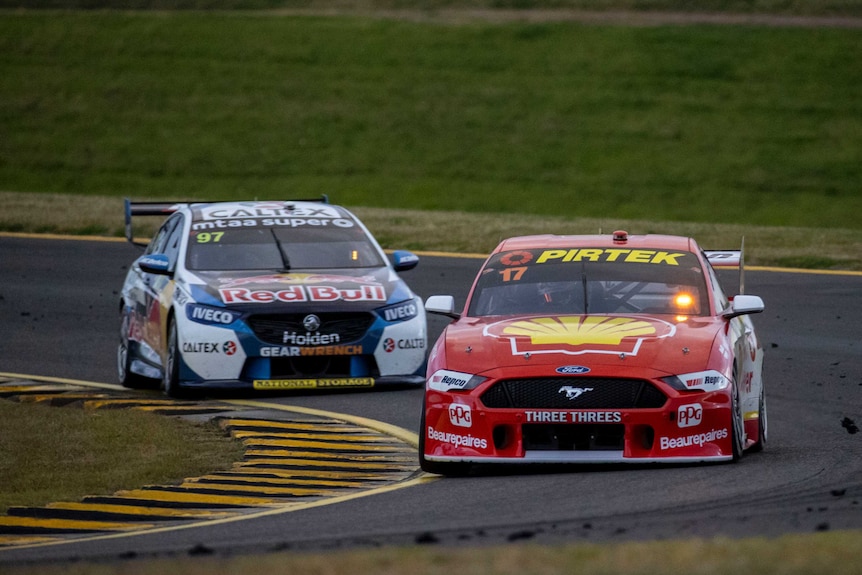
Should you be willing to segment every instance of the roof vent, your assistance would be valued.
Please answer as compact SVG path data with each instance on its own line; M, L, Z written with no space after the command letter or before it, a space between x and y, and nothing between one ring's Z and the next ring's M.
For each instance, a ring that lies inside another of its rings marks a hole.
M628 239L628 233L623 230L618 230L613 232L613 242L620 242L625 243Z

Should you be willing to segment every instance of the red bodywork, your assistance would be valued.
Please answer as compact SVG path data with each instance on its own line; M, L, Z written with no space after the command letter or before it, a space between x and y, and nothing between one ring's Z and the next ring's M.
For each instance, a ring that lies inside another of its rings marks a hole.
M618 242L609 236L534 236L503 241L490 256L471 289L463 315L447 327L429 353L420 455L425 469L445 473L453 464L555 462L686 462L731 460L739 457L734 452L734 393L737 397L748 446L757 443L759 409L754 407L760 394L762 353L747 315L727 319L720 313L728 301L711 280L711 265L692 239L669 236L636 236ZM534 268L518 271L525 263L569 261L577 266L579 256L590 261L664 265L694 262L702 269L704 290L698 314L646 313L636 310L613 313L563 313L468 316L483 274L499 274L503 282L528 280Z

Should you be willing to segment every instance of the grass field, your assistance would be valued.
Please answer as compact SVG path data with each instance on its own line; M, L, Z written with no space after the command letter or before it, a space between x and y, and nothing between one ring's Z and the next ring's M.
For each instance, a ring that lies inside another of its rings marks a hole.
M0 191L142 197L277 198L329 194L334 201L352 206L483 213L851 229L862 229L862 65L862 34L857 30L698 25L633 27L566 22L429 24L401 19L281 16L273 13L3 12L0 19Z
M496 11L510 9L521 11L538 9L555 10L577 9L582 10L614 10L757 13L828 16L833 15L862 16L862 2L858 0L699 0L695 3L688 0L0 0L0 7L46 8L129 9L175 10L180 9L214 10L258 10L267 9L336 10L378 14L387 10L406 10L428 12L447 10L489 9Z

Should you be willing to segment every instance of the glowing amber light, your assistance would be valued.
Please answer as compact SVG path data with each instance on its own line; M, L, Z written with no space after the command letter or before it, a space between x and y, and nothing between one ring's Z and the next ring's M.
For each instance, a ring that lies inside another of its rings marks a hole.
M687 308L691 307L694 303L694 299L690 294L684 293L680 293L675 296L674 301L678 308Z
M351 260L353 261L357 261L358 259L358 251L356 250L352 250L351 255Z

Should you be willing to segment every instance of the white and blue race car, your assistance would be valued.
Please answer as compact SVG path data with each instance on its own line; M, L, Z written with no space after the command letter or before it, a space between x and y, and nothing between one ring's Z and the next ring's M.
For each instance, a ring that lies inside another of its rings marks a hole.
M394 251L391 262L365 226L348 210L328 203L325 196L320 200L195 203L125 202L126 236L133 244L132 216L168 217L129 271L120 296L119 381L126 387L161 387L167 395L178 396L202 388L229 388L263 390L370 388L384 384L423 385L424 379L427 332L423 303L396 273L414 268L419 258L409 251Z

